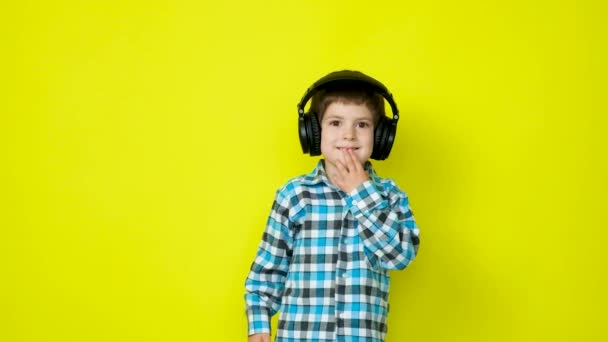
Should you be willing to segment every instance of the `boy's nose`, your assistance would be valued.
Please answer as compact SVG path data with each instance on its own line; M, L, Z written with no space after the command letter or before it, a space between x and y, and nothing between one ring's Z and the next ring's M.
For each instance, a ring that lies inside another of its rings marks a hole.
M354 128L345 128L343 132L343 138L348 140L352 140L353 139L355 135Z

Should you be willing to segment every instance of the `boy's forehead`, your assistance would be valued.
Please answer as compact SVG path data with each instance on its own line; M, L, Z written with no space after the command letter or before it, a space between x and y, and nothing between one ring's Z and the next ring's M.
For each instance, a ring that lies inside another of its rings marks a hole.
M344 118L348 118L367 119L372 120L373 116L371 112L367 106L363 103L360 104L352 102L344 102L341 101L330 104L326 109L324 117L327 118L331 117Z

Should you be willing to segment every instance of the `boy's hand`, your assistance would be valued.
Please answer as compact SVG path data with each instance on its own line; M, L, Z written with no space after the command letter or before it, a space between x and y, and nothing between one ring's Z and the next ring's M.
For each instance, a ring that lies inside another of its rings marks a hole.
M336 174L332 176L334 184L337 186L344 192L349 193L370 178L357 158L352 150L353 149L345 149L343 153L343 160L336 161Z
M267 333L264 333L260 334L254 334L249 336L248 338L248 342L270 342L270 335Z

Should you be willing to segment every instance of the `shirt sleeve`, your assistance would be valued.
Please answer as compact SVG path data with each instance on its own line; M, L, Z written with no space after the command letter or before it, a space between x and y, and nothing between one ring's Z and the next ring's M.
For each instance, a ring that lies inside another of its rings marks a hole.
M290 231L289 216L289 201L280 191L276 194L264 233L245 283L245 299L248 324L248 335L260 333L270 333L270 318L278 311L291 256L293 239Z
M408 266L416 256L420 242L419 237L419 230L417 226L406 194L393 185L389 191L383 191L369 180L363 183L349 194L347 200L350 210L359 223L359 234L362 238L366 254L372 265L383 269L402 269Z

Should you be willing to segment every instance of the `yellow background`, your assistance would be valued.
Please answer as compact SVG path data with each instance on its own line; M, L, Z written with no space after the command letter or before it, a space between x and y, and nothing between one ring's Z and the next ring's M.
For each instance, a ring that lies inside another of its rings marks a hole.
M603 1L316 1L17 1L0 9L2 48L1 67L2 207L0 238L0 341L245 341L243 282L256 250L276 188L293 176L311 171L317 160L301 153L297 135L296 105L306 88L326 73L341 69L358 69L380 79L393 93L402 113L395 146L388 161L373 163L382 176L394 178L408 194L423 236L419 256L409 269L393 274L388 341L605 341L608 337L606 174L606 14Z

